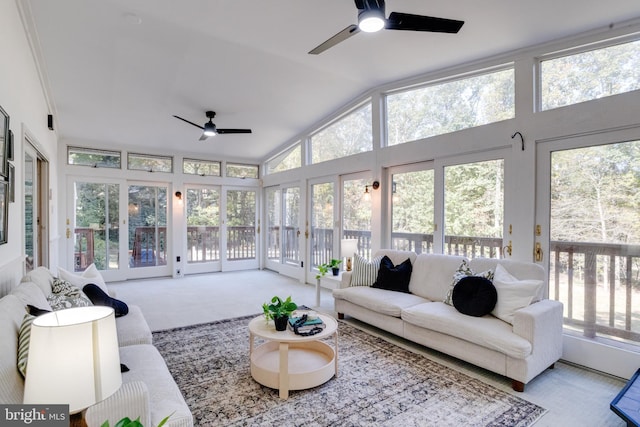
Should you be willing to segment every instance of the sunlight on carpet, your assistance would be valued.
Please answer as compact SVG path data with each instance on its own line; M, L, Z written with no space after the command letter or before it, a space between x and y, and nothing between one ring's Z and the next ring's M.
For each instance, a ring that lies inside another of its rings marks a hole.
M339 375L326 383L313 389L291 392L288 400L279 400L278 391L259 385L250 375L248 322L254 315L152 333L154 343L164 358L194 416L194 424L202 426L267 425L334 426L530 426L547 411L541 407L383 340L368 334L343 322L339 324Z

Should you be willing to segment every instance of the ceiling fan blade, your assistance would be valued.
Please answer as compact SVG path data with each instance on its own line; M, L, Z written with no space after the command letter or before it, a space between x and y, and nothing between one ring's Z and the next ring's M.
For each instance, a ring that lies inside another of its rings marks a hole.
M357 25L353 24L344 29L333 36L307 53L316 55L321 53L343 41L360 32L360 30Z
M185 122L190 124L194 126L204 130L204 127L194 123L181 117L174 115L172 116L174 117Z
M203 141L209 138L210 137L204 134L203 133L199 139L199 141Z
M217 131L218 134L245 134L252 133L252 129L222 129L218 128Z
M465 22L463 21L419 15L408 14L404 13L392 12L386 22L385 27L386 29L397 30L420 31L450 33L457 33Z

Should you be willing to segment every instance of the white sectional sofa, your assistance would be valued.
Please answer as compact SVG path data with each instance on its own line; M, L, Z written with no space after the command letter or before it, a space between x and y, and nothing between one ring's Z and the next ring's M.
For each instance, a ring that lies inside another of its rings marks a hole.
M165 416L171 415L166 425L176 427L193 427L193 417L180 391L172 377L161 355L153 345L151 331L139 307L129 304L127 314L116 318L116 324L120 349L120 361L130 370L122 373L122 385L118 391L110 397L88 409L85 416L89 427L100 426L107 420L113 426L116 422L125 417L132 419L139 417L143 426L157 426ZM11 292L0 299L0 391L0 402L6 404L19 404L23 403L24 379L17 367L19 330L26 312L27 304L46 310L52 309L45 296L51 294L54 277L48 269L39 267L24 277L21 282ZM100 285L106 289L104 282Z
M409 258L413 267L407 293L366 286L351 286L352 272L343 272L340 288L333 291L336 311L341 319L347 315L399 336L471 363L512 379L513 390L524 391L524 385L546 369L552 367L562 354L562 338L563 308L561 303L543 298L543 288L546 283L544 270L537 264L517 261L480 258L468 260L468 265L477 273L497 268L498 263L512 276L520 280L541 280L542 284L532 303L513 312L512 324L498 318L491 314L475 317L460 313L455 307L444 303L453 281L454 274L466 258L459 256L428 254L416 254L412 252L392 250L383 250L374 254L374 258L387 255L396 266Z

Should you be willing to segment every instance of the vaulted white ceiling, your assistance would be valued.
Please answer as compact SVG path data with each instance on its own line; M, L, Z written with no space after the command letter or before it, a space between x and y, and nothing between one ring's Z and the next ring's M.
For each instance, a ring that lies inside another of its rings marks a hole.
M357 10L352 0L20 0L34 41L35 40L60 139L107 147L113 144L167 153L184 152L215 158L259 160L287 141L369 89L393 81L568 36L640 18L640 0L540 0L536 1L492 0L387 0L385 10L457 19L466 22L457 35L398 31L383 31L372 34L361 33L317 56L307 52L348 25L357 23ZM219 128L252 128L251 135L219 135L204 142L198 140L202 131L171 116L175 114L202 125L206 121L205 110L217 111L215 122Z

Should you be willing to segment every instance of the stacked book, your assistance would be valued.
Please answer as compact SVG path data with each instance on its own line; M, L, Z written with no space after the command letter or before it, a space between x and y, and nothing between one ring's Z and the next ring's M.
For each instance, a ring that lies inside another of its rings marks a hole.
M312 317L305 314L301 316L293 316L289 318L289 329L293 331L299 335L314 335L322 331L326 326L322 320L318 317Z

